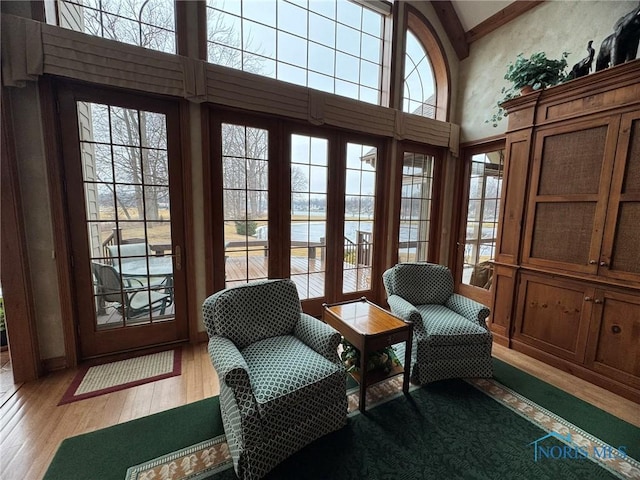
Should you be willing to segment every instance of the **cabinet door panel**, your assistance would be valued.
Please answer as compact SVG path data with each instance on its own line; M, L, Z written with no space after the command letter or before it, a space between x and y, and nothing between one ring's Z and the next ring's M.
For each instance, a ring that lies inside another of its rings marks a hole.
M607 291L597 291L595 296L598 302L594 309L593 319L589 339L588 357L587 361L594 370L625 383L634 384L640 387L640 297Z
M579 362L583 362L591 308L591 300L594 290L573 282L553 279L546 277L523 274L518 301L517 330L513 336L519 340L560 357Z
M523 249L523 264L593 274L597 273L608 199L620 119L619 115L595 120L542 129L536 133L528 210Z
M618 149L615 163L603 242L602 255L600 263L599 275L625 280L640 281L640 113L636 112L622 116L618 144Z

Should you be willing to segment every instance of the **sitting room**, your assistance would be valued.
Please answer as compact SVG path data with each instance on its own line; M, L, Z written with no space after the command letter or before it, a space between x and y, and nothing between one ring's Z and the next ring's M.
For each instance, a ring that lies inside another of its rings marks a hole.
M1 3L2 141L0 328L6 341L0 353L0 478L17 479L445 478L640 478L640 21L640 4L635 0L552 1L276 0L33 0Z

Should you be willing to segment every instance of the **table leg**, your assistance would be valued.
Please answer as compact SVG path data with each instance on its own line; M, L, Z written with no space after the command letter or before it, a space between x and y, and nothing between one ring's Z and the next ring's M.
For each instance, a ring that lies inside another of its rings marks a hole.
M404 367L403 392L408 394L410 381L411 357L412 341L412 336L410 335L406 342L405 356Z
M359 409L361 413L364 413L366 409L366 399L367 381L368 377L367 373L367 363L368 359L367 357L366 346L360 353L360 380L359 403Z

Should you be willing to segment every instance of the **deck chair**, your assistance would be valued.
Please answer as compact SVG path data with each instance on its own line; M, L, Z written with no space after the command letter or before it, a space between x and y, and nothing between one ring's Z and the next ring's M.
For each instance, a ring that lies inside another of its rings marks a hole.
M113 266L92 261L92 270L96 283L96 293L103 302L110 302L115 304L116 308L122 316L128 319L142 316L158 310L162 316L172 301L172 294L150 289L140 281L134 278L122 277Z

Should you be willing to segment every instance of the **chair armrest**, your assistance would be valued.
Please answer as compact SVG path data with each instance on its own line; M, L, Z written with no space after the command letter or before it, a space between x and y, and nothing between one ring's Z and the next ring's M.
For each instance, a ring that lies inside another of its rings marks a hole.
M459 294L453 293L446 302L445 306L462 316L474 322L476 322L487 329L486 320L490 313L489 308L482 304Z
M400 296L394 294L389 296L387 300L393 314L399 317L405 321L412 322L414 330L423 328L422 317L420 313L415 306Z
M297 323L294 329L294 335L308 346L334 363L341 364L337 351L338 346L342 338L339 332L329 325L305 313L301 313L300 319Z
M262 441L262 423L260 419L260 413L250 382L248 372L248 366L241 353L231 340L221 336L215 335L209 339L208 349L212 363L218 375L220 384L220 407L228 420L225 424L225 429L230 447L236 449L241 453Z
M220 382L224 382L228 386L234 390L238 388L251 388L249 380L248 367L244 358L238 349L230 339L215 335L209 339L208 350L212 363L218 375Z

